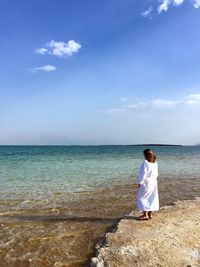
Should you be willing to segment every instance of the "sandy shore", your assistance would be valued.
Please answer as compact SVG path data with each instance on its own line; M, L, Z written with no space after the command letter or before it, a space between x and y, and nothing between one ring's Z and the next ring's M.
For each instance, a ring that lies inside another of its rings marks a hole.
M175 205L163 207L160 211L155 214L152 220L144 221L137 221L138 212L133 212L120 221L115 232L107 234L104 245L97 250L97 257L92 258L91 266L100 267L132 267L137 266L146 267L150 266L177 267L195 267L200 266L200 197L195 200L179 201Z

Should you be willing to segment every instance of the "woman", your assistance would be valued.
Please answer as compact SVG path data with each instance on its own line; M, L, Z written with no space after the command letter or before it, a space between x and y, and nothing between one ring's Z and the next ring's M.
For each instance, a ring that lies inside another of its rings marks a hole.
M152 218L152 211L156 211L159 210L159 205L158 190L157 185L158 169L158 165L156 161L156 157L152 151L153 150L147 149L144 152L145 161L141 164L140 169L139 175L137 178L138 189L137 196L137 201L138 209L144 213L137 219L140 220L147 220Z

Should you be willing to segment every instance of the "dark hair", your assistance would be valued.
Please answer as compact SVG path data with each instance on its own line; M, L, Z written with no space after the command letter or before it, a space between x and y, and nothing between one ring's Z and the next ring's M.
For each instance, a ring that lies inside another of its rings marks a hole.
M150 162L153 163L156 161L156 157L151 149L146 149L143 151L145 159Z

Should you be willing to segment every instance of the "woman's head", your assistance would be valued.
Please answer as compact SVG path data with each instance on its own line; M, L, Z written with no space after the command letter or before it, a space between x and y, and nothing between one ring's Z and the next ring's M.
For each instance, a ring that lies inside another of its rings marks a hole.
M146 149L143 151L145 159L150 162L153 163L156 161L156 157L151 149Z

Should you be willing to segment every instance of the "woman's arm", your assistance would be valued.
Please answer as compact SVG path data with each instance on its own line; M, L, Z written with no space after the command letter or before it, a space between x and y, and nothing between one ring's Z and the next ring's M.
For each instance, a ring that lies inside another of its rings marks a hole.
M145 160L141 165L140 168L139 174L137 178L138 189L140 186L143 182L143 181L147 175L147 168Z

